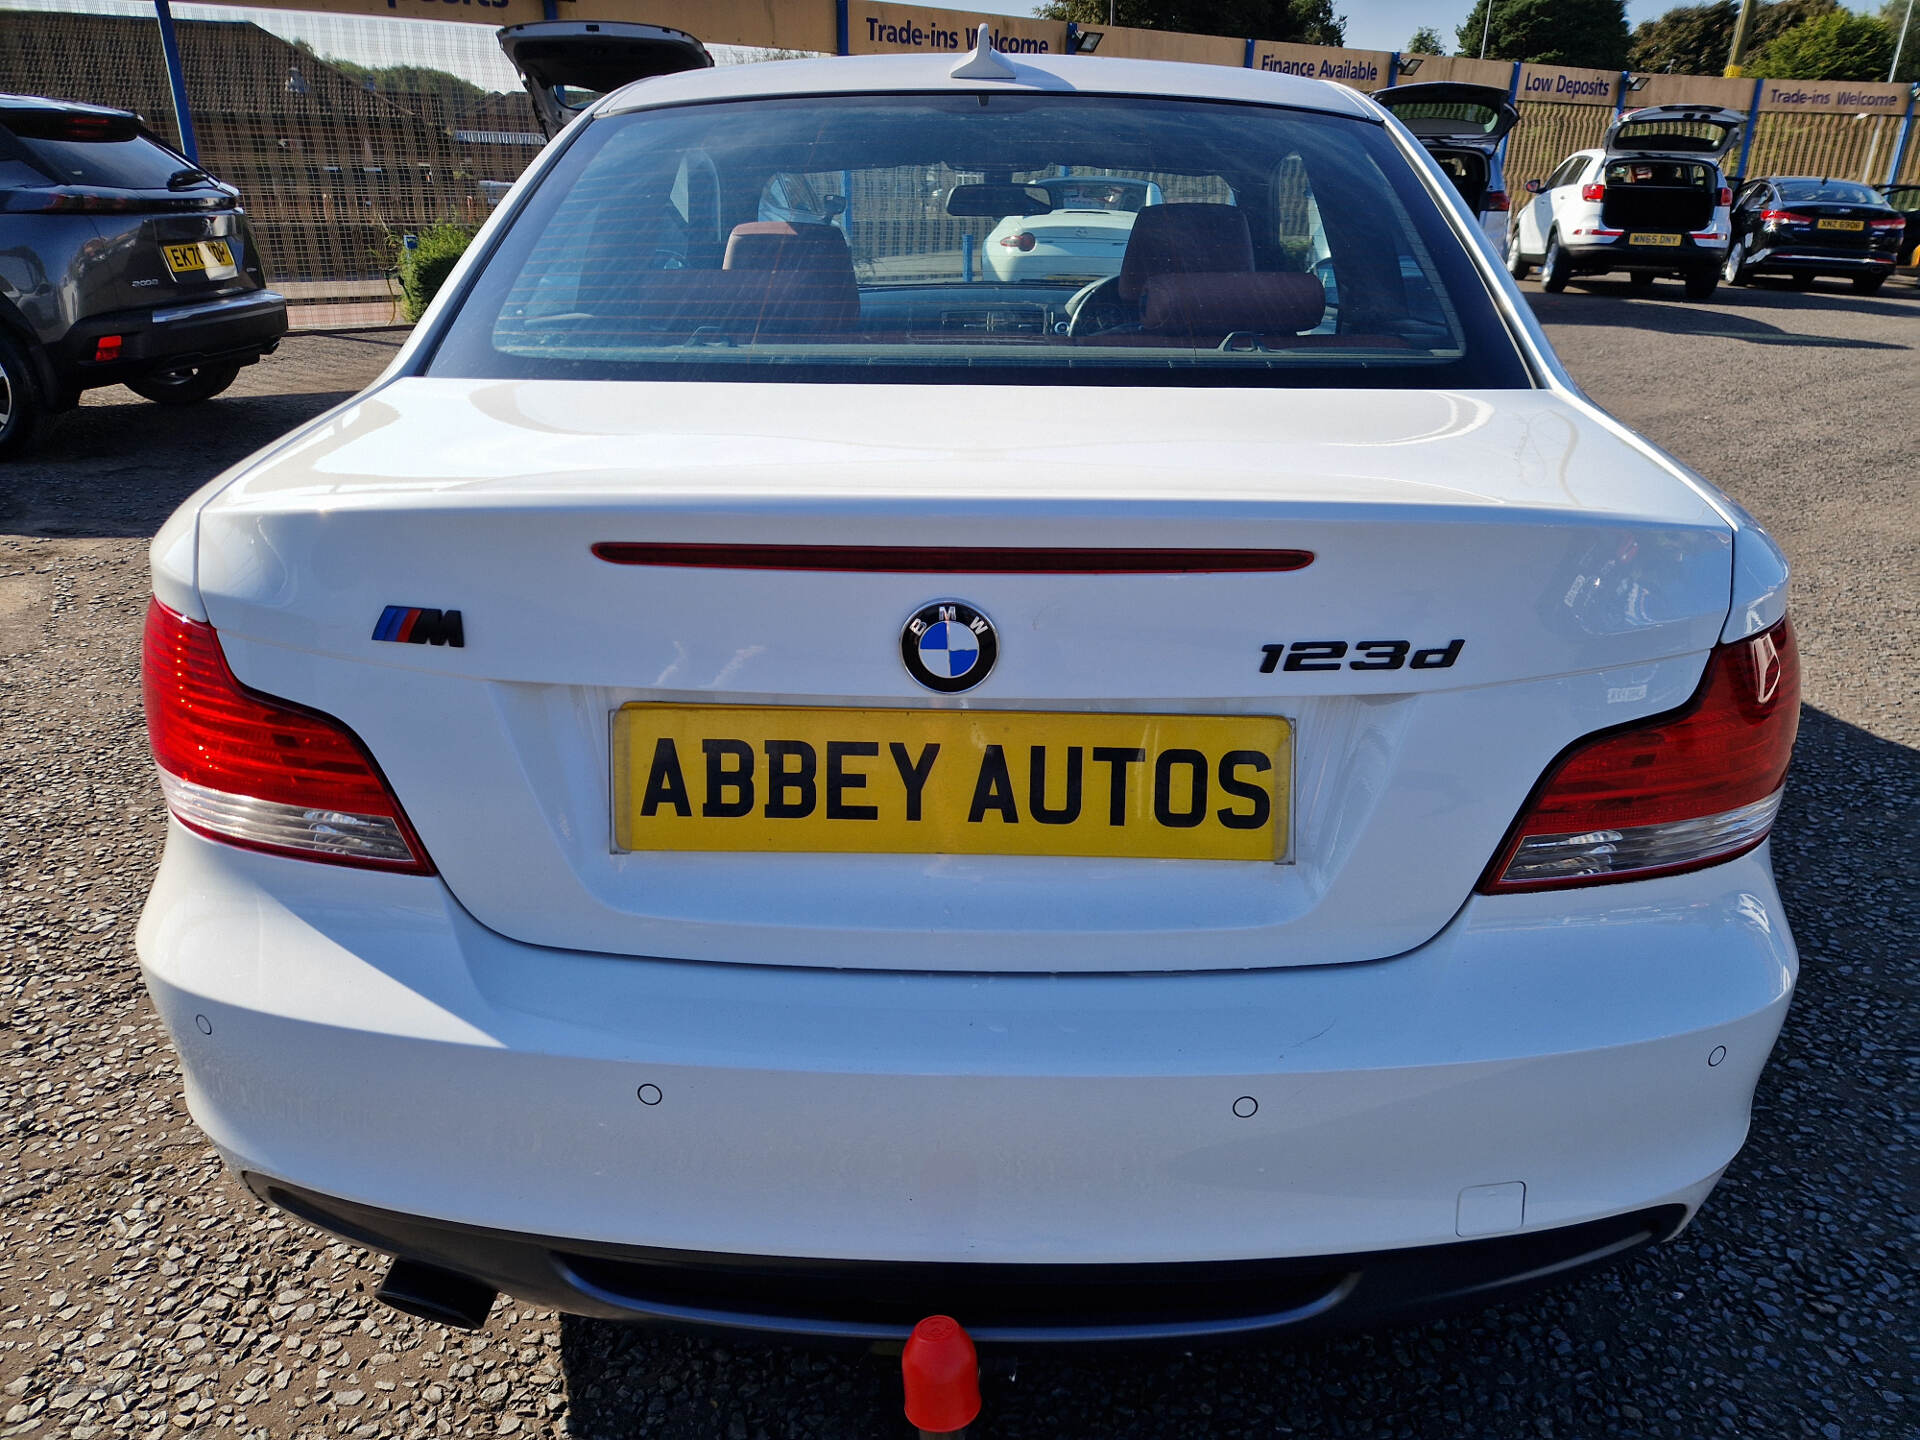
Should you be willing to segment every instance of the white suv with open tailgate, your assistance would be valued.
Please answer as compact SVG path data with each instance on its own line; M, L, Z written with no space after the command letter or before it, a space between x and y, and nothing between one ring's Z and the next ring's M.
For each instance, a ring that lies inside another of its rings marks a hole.
M202 488L156 536L144 665L148 724L172 823L137 945L200 1126L263 1200L396 1258L382 1295L414 1313L479 1325L498 1291L586 1315L882 1341L943 1310L985 1342L1170 1338L1369 1324L1538 1282L1676 1234L1735 1157L1797 970L1766 847L1797 725L1797 666L1780 552L1735 504L1586 401L1569 382L1446 174L1370 99L1337 85L1237 69L980 51L687 69L591 101L495 212L390 370L369 389ZM1069 171L1152 182L1113 276L982 281L963 261L1036 180ZM845 198L831 222L759 216L773 176Z
M1634 288L1643 291L1664 275L1682 279L1687 299L1707 300L1716 290L1729 243L1731 192L1719 165L1747 122L1744 113L1705 106L1661 105L1630 112L1611 125L1602 148L1577 152L1564 160L1545 180L1526 182L1533 199L1519 212L1507 253L1509 270L1522 280L1539 265L1543 289L1559 292L1574 276L1625 272Z

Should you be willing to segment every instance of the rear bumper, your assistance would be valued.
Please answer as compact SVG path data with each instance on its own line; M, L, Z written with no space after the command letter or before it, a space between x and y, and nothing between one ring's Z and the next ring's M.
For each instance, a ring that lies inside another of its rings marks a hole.
M1592 243L1567 243L1566 248L1577 273L1603 273L1611 271L1654 271L1662 273L1684 273L1715 270L1724 262L1727 246L1725 239L1711 243L1696 242L1691 236L1683 236L1680 246L1638 246L1627 244L1624 237L1616 241Z
M181 1054L193 1116L235 1167L298 1198L320 1223L572 1311L642 1315L659 1299L648 1287L556 1271L553 1255L693 1254L695 1271L725 1258L792 1257L813 1265L1137 1267L1231 1261L1312 1261L1292 1277L1369 1273L1379 1252L1445 1247L1501 1285L1538 1269L1527 1246L1481 1251L1459 1242L1535 1236L1672 1206L1690 1215L1743 1142L1753 1087L1786 1013L1797 965L1763 851L1698 874L1554 895L1478 897L1431 943L1391 961L1276 971L1061 977L835 971L612 958L520 945L476 925L434 879L374 875L244 852L175 828L138 936L144 974ZM1369 1282L1375 1293L1469 1293L1405 1280ZM1348 1295L1297 1322L1372 1313ZM1326 1299L1310 1286L1285 1290L1291 1309ZM400 1218L356 1222L354 1206Z
M285 298L272 290L258 290L216 299L92 316L76 324L54 349L55 366L63 381L82 389L103 385L170 365L217 362L249 363L272 351L288 328ZM115 359L105 361L94 360L100 339L119 335L121 342Z
M974 1340L987 1344L1101 1344L1214 1340L1277 1332L1312 1334L1415 1321L1468 1304L1483 1304L1572 1276L1674 1235L1690 1213L1684 1202L1580 1224L1483 1239L1360 1254L1220 1262L1085 1265L846 1261L684 1252L497 1231L402 1215L319 1195L249 1173L244 1180L259 1198L353 1243L475 1277L524 1301L602 1318L714 1331L749 1331L824 1341L902 1341L928 1312L962 1316Z
M1798 245L1763 249L1755 252L1744 262L1749 270L1764 272L1802 272L1845 274L1892 273L1897 257L1893 251L1836 251Z

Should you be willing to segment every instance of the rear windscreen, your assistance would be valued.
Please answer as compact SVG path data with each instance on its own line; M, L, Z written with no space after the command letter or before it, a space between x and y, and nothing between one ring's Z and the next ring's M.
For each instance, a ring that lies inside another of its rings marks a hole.
M1849 205L1879 206L1884 203L1882 196L1867 185L1843 180L1786 178L1776 182L1781 198L1787 203L1831 203Z
M577 135L480 272L428 366L440 375L939 382L1516 387L1531 379L1462 243L1382 126L1362 119L1262 106L1074 94L943 93L792 98L667 107L596 119Z
M1613 149L1690 153L1717 155L1727 148L1737 132L1737 126L1721 121L1689 119L1655 115L1643 120L1627 120L1617 126L1609 143Z
M139 132L132 120L53 110L8 109L0 110L0 123L10 133L25 157L55 183L121 189L164 190L176 176L200 174L187 161Z

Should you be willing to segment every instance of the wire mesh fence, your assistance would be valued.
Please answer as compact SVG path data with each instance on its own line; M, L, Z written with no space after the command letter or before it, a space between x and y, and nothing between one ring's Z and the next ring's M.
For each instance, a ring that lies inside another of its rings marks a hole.
M241 190L271 282L292 300L296 325L365 323L399 319L396 261L410 238L436 225L476 226L543 145L531 106L489 25L184 4L174 7L178 44L201 164ZM158 25L149 0L0 0L0 89L131 108L170 144L180 141ZM1894 163L1902 125L1898 115L1761 113L1746 173L1796 173L1883 180ZM1568 153L1599 144L1616 111L1611 106L1523 100L1505 164L1510 190L1545 174ZM937 230L908 248L923 253L981 245L990 226L949 217L887 214L884 202L853 189L845 223L856 251L897 252L887 233L905 225ZM1167 200L1200 198L1190 177L1158 176ZM1907 143L1901 179L1920 180L1920 143ZM729 59L769 58L754 52L722 55Z
M310 324L362 323L394 319L396 256L409 237L439 222L475 226L544 144L528 100L487 27L411 21L343 22L340 18L181 5L175 12L179 50L201 165L241 190L271 282L295 303L297 320ZM167 143L181 144L159 32L149 4L49 8L0 7L0 88L136 110Z
M1616 113L1612 106L1522 101L1517 107L1521 118L1509 138L1504 167L1510 190L1518 190L1528 178L1544 178L1559 162L1575 151L1599 146Z

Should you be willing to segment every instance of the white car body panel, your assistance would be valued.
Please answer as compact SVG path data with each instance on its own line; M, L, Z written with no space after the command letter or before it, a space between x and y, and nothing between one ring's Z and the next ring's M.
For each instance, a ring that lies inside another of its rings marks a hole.
M1727 619L1732 530L1715 509L1548 393L1087 390L1064 415L1043 392L961 387L763 387L746 413L729 384L398 381L231 486L201 513L200 595L242 682L340 716L379 756L443 876L482 922L534 944L695 959L891 968L1035 970L1187 969L1373 960L1427 941L1457 909L1548 760L1575 736L1684 702ZM623 703L652 699L749 704L1282 713L1297 721L1295 863L1282 866L983 857L611 854L606 718ZM594 542L633 540L914 544L934 532L954 545L1260 546L1312 549L1314 564L1291 574L1146 577L835 575L627 568L593 559ZM965 698L930 697L900 666L897 635L906 615L945 593L982 607L1006 634L999 669ZM1448 670L1260 674L1266 642L1404 635L1420 646L1467 642ZM469 641L463 650L377 644L370 630L388 603L462 609ZM957 446L950 418L988 408L1009 442ZM1450 756L1477 753L1476 784L1460 786ZM1084 643L1119 629L1123 647Z
M727 1253L910 1260L1138 1262L1317 1254L1457 1240L1462 1189L1522 1182L1529 1230L1667 1202L1696 1207L1744 1139L1754 1081L1782 1022L1797 968L1763 850L1700 875L1553 895L1476 897L1439 939L1390 965L1185 976L921 976L623 960L516 945L473 922L435 879L364 875L235 850L175 828L138 940L147 982L183 1056L192 1115L237 1169L286 1178L341 1198L494 1229ZM661 1104L636 1102L641 1084L659 1086Z

